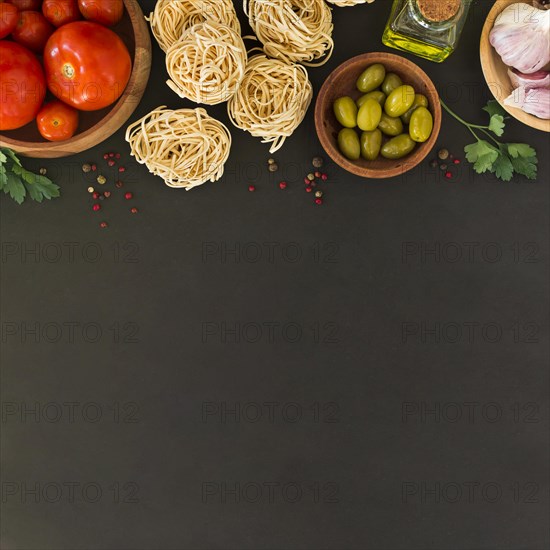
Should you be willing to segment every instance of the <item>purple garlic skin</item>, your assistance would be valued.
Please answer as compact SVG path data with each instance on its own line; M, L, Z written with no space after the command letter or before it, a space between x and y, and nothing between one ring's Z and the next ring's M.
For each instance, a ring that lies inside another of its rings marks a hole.
M550 61L550 10L541 10L527 4L515 3L507 7L497 18L490 34L490 42L502 59L505 64L516 69L522 73L529 74L534 73L544 68Z
M544 88L550 88L550 72L544 70L529 74L525 74L520 72L515 69L508 69L508 74L514 88L518 88L522 86L527 89Z
M550 88L543 88L527 89L522 86L515 90L504 102L504 104L513 107L519 108L528 113L536 116L542 119L546 120L550 119Z

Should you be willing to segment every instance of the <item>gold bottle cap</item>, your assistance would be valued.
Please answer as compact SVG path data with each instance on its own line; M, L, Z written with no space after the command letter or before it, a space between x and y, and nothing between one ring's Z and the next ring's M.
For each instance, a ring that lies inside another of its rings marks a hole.
M461 0L416 0L418 8L422 14L427 20L435 22L441 22L449 20L457 14L461 4Z

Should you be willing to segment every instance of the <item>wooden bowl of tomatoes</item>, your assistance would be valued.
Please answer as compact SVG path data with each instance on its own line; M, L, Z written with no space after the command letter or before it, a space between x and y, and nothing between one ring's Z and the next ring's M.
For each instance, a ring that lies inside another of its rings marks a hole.
M0 1L0 145L27 156L43 158L63 157L86 150L102 142L115 132L126 122L141 100L148 81L151 67L151 44L148 26L137 0L8 0ZM15 27L13 7L17 10Z

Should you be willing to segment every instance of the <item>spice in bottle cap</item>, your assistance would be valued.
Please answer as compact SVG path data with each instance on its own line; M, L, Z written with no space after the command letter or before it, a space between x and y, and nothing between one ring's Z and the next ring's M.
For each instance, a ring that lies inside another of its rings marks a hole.
M417 6L424 17L428 20L434 22L441 22L449 20L457 14L461 4L461 0L416 0Z

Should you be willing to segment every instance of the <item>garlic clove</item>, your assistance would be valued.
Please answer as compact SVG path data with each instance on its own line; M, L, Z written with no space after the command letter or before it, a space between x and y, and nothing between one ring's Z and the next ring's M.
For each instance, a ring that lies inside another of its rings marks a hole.
M515 89L516 88L523 86L528 89L541 88L546 88L550 87L550 72L546 71L539 71L529 74L525 74L520 72L515 69L508 69L508 74Z
M550 119L550 88L544 88L528 89L523 86L520 86L507 98L503 101L505 105L518 108L530 114L532 114L542 119L546 120Z

